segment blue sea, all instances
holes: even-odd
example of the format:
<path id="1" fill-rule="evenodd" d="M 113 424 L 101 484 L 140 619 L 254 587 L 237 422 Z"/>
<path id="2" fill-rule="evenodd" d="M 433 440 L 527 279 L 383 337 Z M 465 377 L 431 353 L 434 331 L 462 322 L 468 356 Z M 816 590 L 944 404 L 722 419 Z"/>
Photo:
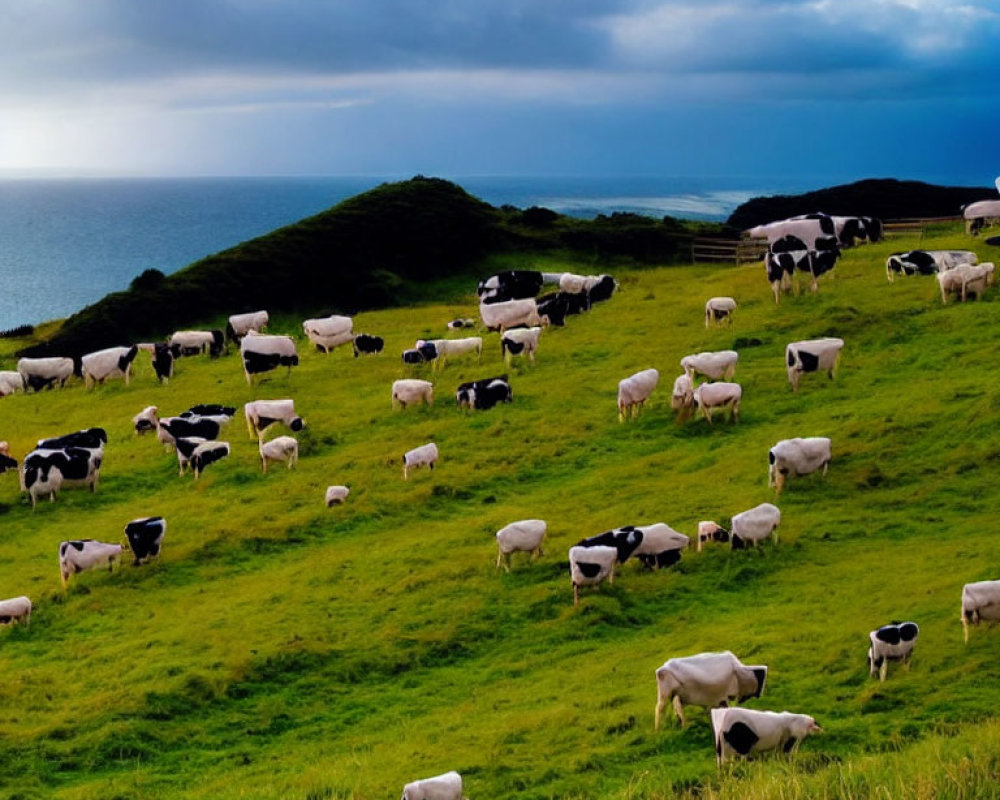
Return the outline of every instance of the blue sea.
<path id="1" fill-rule="evenodd" d="M 199 259 L 324 210 L 346 198 L 398 177 L 320 177 L 314 178 L 162 178 L 0 179 L 0 330 L 65 317 L 113 292 L 126 289 L 133 278 L 151 267 L 170 274 Z M 764 181 L 745 178 L 506 178 L 446 176 L 487 203 L 525 208 L 537 205 L 582 218 L 620 211 L 703 220 L 724 220 L 737 205 L 754 196 L 806 191 L 834 184 L 808 180 Z"/>

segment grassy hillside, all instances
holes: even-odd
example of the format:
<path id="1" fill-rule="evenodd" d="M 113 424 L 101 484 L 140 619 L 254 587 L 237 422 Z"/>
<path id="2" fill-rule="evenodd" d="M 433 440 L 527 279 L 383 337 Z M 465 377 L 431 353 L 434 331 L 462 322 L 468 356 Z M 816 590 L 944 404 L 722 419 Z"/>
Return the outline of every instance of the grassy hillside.
<path id="1" fill-rule="evenodd" d="M 918 242 L 898 240 L 848 251 L 819 290 L 773 303 L 760 266 L 617 270 L 622 292 L 562 328 L 544 332 L 537 365 L 514 364 L 511 406 L 460 414 L 452 398 L 458 382 L 503 372 L 496 334 L 488 334 L 482 365 L 460 359 L 435 376 L 436 405 L 391 412 L 390 382 L 405 375 L 431 376 L 430 368 L 404 368 L 397 355 L 416 339 L 442 335 L 449 318 L 475 315 L 471 283 L 446 303 L 359 314 L 356 328 L 385 336 L 383 356 L 356 360 L 343 348 L 326 357 L 301 346 L 302 366 L 248 389 L 236 357 L 181 360 L 170 386 L 157 386 L 144 354 L 132 384 L 14 396 L 0 400 L 0 434 L 19 458 L 41 437 L 102 423 L 111 435 L 98 493 L 69 490 L 32 513 L 11 475 L 0 476 L 0 597 L 30 594 L 37 608 L 30 627 L 0 631 L 0 784 L 12 798 L 387 798 L 409 780 L 457 768 L 469 798 L 998 797 L 1000 630 L 977 629 L 964 647 L 958 617 L 963 582 L 1000 577 L 997 536 L 1000 382 L 993 332 L 1000 321 L 994 289 L 983 302 L 942 306 L 931 279 L 884 280 L 885 255 Z M 828 476 L 793 480 L 777 502 L 784 514 L 778 545 L 739 553 L 717 546 L 656 574 L 626 563 L 613 584 L 586 591 L 574 610 L 565 551 L 579 539 L 615 526 L 663 521 L 691 535 L 701 518 L 720 521 L 774 496 L 766 485 L 766 449 L 780 438 L 830 435 L 835 455 Z M 750 707 L 811 713 L 824 728 L 792 760 L 766 759 L 717 773 L 707 712 L 691 708 L 689 728 L 653 732 L 654 670 L 668 657 L 724 648 L 771 668 L 766 695 Z M 173 414 L 195 403 L 287 396 L 307 421 L 298 468 L 261 474 L 255 446 L 238 417 L 227 432 L 234 452 L 197 482 L 177 476 L 176 457 L 131 430 L 130 418 L 147 404 Z M 740 424 L 674 423 L 667 402 L 683 354 L 736 346 L 745 400 Z M 155 565 L 81 574 L 62 597 L 55 555 L 60 540 L 85 536 L 117 542 L 127 520 L 154 513 L 168 518 L 163 555 Z M 885 685 L 867 677 L 867 632 L 893 619 L 914 619 L 922 628 L 910 672 L 893 668 Z M 782 359 L 787 340 L 838 335 L 847 341 L 838 378 L 806 376 L 797 396 L 788 387 Z M 525 516 L 549 520 L 546 554 L 531 566 L 516 557 L 510 575 L 494 570 L 496 529 Z M 659 390 L 638 422 L 618 424 L 615 406 L 617 380 L 650 365 L 662 371 Z M 441 447 L 440 468 L 402 480 L 400 454 L 431 439 Z M 703 301 L 724 293 L 740 301 L 733 328 L 704 329 Z M 971 242 L 955 226 L 929 231 L 920 246 L 967 247 Z M 324 488 L 346 482 L 353 491 L 344 508 L 323 508 Z M 531 262 L 538 269 L 580 268 L 552 257 Z M 273 327 L 295 334 L 300 318 L 288 315 Z M 0 368 L 26 342 L 4 342 Z"/>

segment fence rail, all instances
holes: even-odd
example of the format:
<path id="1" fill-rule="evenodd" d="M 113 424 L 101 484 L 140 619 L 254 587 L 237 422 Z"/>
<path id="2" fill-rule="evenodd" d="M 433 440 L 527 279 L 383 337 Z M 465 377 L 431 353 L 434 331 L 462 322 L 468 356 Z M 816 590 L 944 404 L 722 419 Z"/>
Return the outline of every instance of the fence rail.
<path id="1" fill-rule="evenodd" d="M 722 261 L 734 263 L 738 266 L 744 263 L 759 261 L 767 251 L 767 241 L 762 239 L 729 239 L 697 238 L 692 241 L 691 254 L 693 263 L 711 261 L 715 262 Z"/>

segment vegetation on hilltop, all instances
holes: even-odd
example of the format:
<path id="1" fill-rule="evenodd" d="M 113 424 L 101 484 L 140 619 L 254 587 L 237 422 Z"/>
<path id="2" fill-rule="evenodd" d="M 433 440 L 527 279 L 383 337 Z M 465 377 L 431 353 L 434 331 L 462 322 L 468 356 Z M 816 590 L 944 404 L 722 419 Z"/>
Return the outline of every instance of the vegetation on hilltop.
<path id="1" fill-rule="evenodd" d="M 903 238 L 848 250 L 819 288 L 774 303 L 759 267 L 703 266 L 615 270 L 623 287 L 611 300 L 543 335 L 536 364 L 513 363 L 513 404 L 462 414 L 450 398 L 458 383 L 504 372 L 496 335 L 488 335 L 482 363 L 458 358 L 441 372 L 403 366 L 397 354 L 416 339 L 444 335 L 447 320 L 476 313 L 472 280 L 455 301 L 359 313 L 358 327 L 386 336 L 383 356 L 354 359 L 346 347 L 325 356 L 302 347 L 300 366 L 247 387 L 237 357 L 181 359 L 170 385 L 158 386 L 142 353 L 133 382 L 4 397 L 1 436 L 19 459 L 41 437 L 102 424 L 110 435 L 98 493 L 70 489 L 32 513 L 12 474 L 0 476 L 0 596 L 30 595 L 36 606 L 30 627 L 0 630 L 5 679 L 0 685 L 0 783 L 7 795 L 32 800 L 266 798 L 368 800 L 398 796 L 404 782 L 456 768 L 471 799 L 614 800 L 825 798 L 994 798 L 1000 795 L 1000 630 L 981 626 L 964 646 L 958 612 L 963 582 L 1000 578 L 997 535 L 1000 375 L 990 331 L 1000 324 L 998 288 L 981 301 L 943 306 L 932 278 L 885 279 L 885 255 L 918 243 Z M 574 610 L 565 552 L 578 539 L 620 525 L 663 521 L 691 535 L 702 518 L 725 524 L 734 513 L 775 498 L 766 485 L 767 447 L 794 434 L 831 436 L 834 454 L 828 475 L 792 479 L 781 497 L 780 543 L 743 552 L 712 546 L 658 573 L 627 562 L 613 583 L 585 591 Z M 690 708 L 688 728 L 653 731 L 656 668 L 671 656 L 725 649 L 770 668 L 765 694 L 748 707 L 812 713 L 823 727 L 790 761 L 778 756 L 717 771 L 708 713 Z M 290 396 L 306 421 L 297 468 L 260 471 L 257 447 L 236 418 L 226 432 L 233 451 L 195 483 L 151 436 L 136 437 L 129 421 L 146 404 L 174 414 L 198 402 L 241 403 Z M 670 384 L 686 353 L 737 348 L 744 397 L 739 424 L 675 423 L 669 404 Z M 162 555 L 153 565 L 76 575 L 66 596 L 59 590 L 57 543 L 82 536 L 116 542 L 129 519 L 159 513 L 169 521 Z M 867 632 L 892 619 L 914 619 L 922 628 L 909 671 L 894 664 L 884 685 L 867 676 Z M 797 395 L 789 390 L 782 356 L 787 340 L 837 335 L 847 342 L 837 379 L 807 374 Z M 516 557 L 510 574 L 496 571 L 494 531 L 513 520 L 535 517 L 549 520 L 545 554 L 533 564 Z M 638 420 L 619 425 L 614 401 L 618 379 L 654 365 L 661 383 Z M 390 383 L 407 374 L 435 381 L 436 405 L 392 412 Z M 921 247 L 990 251 L 955 225 L 929 226 Z M 431 439 L 441 447 L 439 467 L 402 480 L 400 454 Z M 704 328 L 703 304 L 713 294 L 738 298 L 733 327 Z M 344 507 L 323 508 L 324 488 L 334 482 L 351 486 Z M 534 265 L 554 272 L 574 265 L 560 256 L 545 256 Z M 275 317 L 275 331 L 301 334 L 297 316 Z M 491 259 L 491 270 L 521 266 L 518 256 Z M 0 339 L 0 357 L 28 342 Z"/>
<path id="2" fill-rule="evenodd" d="M 835 215 L 871 216 L 884 220 L 915 218 L 934 218 L 960 216 L 962 206 L 980 200 L 997 198 L 995 188 L 951 187 L 932 185 L 917 181 L 902 181 L 894 179 L 868 179 L 845 185 L 841 185 L 796 195 L 782 195 L 753 198 L 737 207 L 726 221 L 728 225 L 741 231 L 758 225 L 799 215 L 820 212 Z"/>

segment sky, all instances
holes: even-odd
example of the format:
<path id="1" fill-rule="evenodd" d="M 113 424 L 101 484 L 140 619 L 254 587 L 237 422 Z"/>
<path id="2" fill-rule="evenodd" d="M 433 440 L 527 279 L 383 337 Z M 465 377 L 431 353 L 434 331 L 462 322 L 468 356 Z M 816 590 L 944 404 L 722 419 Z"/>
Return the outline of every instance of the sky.
<path id="1" fill-rule="evenodd" d="M 763 176 L 896 177 L 962 185 L 991 185 L 1000 168 L 1000 0 L 347 0 L 7 0 L 0 35 L 0 175 L 354 175 Z"/>

